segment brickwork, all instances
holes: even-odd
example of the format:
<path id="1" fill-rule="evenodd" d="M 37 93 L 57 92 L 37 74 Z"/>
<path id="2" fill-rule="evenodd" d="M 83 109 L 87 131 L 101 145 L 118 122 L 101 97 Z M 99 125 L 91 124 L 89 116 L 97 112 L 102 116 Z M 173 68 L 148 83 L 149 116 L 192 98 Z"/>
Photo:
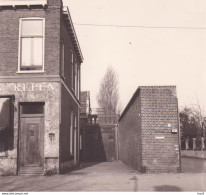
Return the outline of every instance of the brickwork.
<path id="1" fill-rule="evenodd" d="M 74 114 L 78 116 L 79 112 L 78 106 L 77 106 L 75 102 L 69 94 L 63 84 L 62 87 L 62 94 L 61 99 L 62 97 L 61 106 L 61 121 L 60 140 L 60 172 L 63 173 L 70 170 L 75 166 L 74 161 L 74 157 L 70 155 L 70 141 L 69 143 L 70 138 L 70 134 L 71 116 L 71 112 L 72 110 Z M 78 165 L 79 159 L 79 155 L 77 151 L 77 163 Z M 79 146 L 78 136 L 76 140 L 77 144 L 76 143 L 77 147 Z M 79 125 L 78 123 L 77 130 L 79 130 Z M 77 132 L 77 136 L 79 133 L 80 132 Z M 79 151 L 79 148 L 76 149 Z"/>
<path id="2" fill-rule="evenodd" d="M 61 3 L 60 5 L 61 0 L 55 1 L 54 6 L 51 1 L 52 0 L 48 0 L 49 4 L 47 10 L 41 9 L 27 9 L 29 8 L 21 9 L 8 9 L 4 10 L 4 9 L 0 11 L 0 24 L 1 22 L 0 29 L 0 57 L 1 67 L 0 76 L 12 76 L 17 75 L 18 66 L 19 36 L 19 18 L 36 17 L 40 17 L 45 18 L 45 75 L 59 75 L 60 49 L 60 14 L 61 8 L 60 10 Z"/>
<path id="3" fill-rule="evenodd" d="M 44 104 L 44 136 L 43 141 L 44 145 L 43 154 L 43 163 L 39 166 L 43 169 L 45 174 L 53 174 L 66 171 L 78 165 L 79 159 L 79 126 L 76 127 L 76 140 L 72 142 L 76 143 L 76 158 L 71 158 L 70 149 L 70 133 L 71 109 L 77 118 L 77 124 L 79 124 L 79 107 L 80 103 L 77 96 L 72 88 L 72 70 L 71 49 L 73 52 L 74 58 L 79 68 L 82 61 L 81 53 L 77 40 L 70 37 L 75 37 L 75 33 L 68 12 L 63 12 L 62 0 L 48 0 L 46 6 L 32 6 L 28 7 L 27 5 L 13 7 L 12 5 L 5 7 L 1 7 L 0 12 L 0 96 L 8 95 L 14 97 L 14 103 L 15 107 L 14 116 L 14 141 L 13 148 L 6 152 L 6 156 L 3 156 L 4 152 L 0 151 L 0 174 L 18 174 L 21 166 L 17 167 L 20 161 L 20 155 L 19 138 L 21 135 L 19 104 L 23 103 L 40 102 Z M 18 73 L 19 43 L 20 18 L 34 18 L 36 17 L 45 19 L 44 61 L 44 72 L 25 72 Z M 64 42 L 64 75 L 62 75 L 61 58 L 62 38 Z"/>
<path id="4" fill-rule="evenodd" d="M 127 112 L 121 120 L 119 124 L 119 159 L 130 167 L 139 171 L 141 171 L 142 159 L 141 131 L 140 116 L 140 96 L 137 96 L 137 97 L 131 105 Z"/>
<path id="5" fill-rule="evenodd" d="M 149 86 L 147 87 L 140 87 L 135 94 L 123 113 L 120 119 L 120 126 L 119 130 L 120 138 L 120 159 L 126 164 L 130 165 L 135 162 L 136 155 L 139 156 L 140 154 L 135 153 L 134 149 L 129 148 L 124 139 L 126 136 L 129 140 L 128 143 L 134 143 L 135 149 L 136 147 L 137 139 L 141 140 L 141 145 L 140 149 L 142 158 L 138 157 L 141 163 L 141 172 L 150 172 L 154 173 L 159 172 L 180 172 L 179 149 L 179 141 L 178 104 L 176 94 L 176 88 L 173 86 Z M 137 122 L 139 117 L 141 122 L 140 121 L 141 131 L 137 127 Z M 141 132 L 136 137 L 134 136 L 137 131 Z M 133 108 L 140 108 L 139 112 Z M 126 155 L 132 158 L 125 158 Z M 141 101 L 137 102 L 138 98 Z M 133 168 L 137 169 L 134 165 Z"/>

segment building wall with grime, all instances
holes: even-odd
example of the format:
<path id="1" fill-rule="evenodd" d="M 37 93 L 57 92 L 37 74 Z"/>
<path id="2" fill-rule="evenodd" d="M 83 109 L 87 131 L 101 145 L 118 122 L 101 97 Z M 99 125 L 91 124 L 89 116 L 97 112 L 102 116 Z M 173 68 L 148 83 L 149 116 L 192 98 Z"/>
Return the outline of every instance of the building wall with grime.
<path id="1" fill-rule="evenodd" d="M 65 11 L 61 0 L 48 0 L 46 6 L 40 5 L 6 6 L 1 7 L 0 14 L 0 59 L 1 63 L 0 70 L 0 97 L 12 97 L 13 121 L 12 133 L 9 137 L 13 140 L 10 148 L 4 148 L 0 138 L 0 175 L 14 175 L 20 173 L 20 161 L 22 152 L 19 146 L 21 141 L 21 131 L 20 108 L 23 103 L 44 103 L 44 124 L 43 141 L 44 145 L 43 152 L 43 174 L 53 174 L 66 172 L 78 165 L 79 159 L 79 114 L 80 100 L 79 96 L 80 90 L 80 66 L 83 60 L 68 9 Z M 20 22 L 21 18 L 29 18 L 33 19 L 42 18 L 45 20 L 44 32 L 44 67 L 42 72 L 34 72 L 19 71 L 20 47 L 20 31 L 21 26 Z M 76 123 L 72 128 L 76 133 L 72 140 L 70 138 L 71 119 L 71 111 L 75 116 Z M 70 141 L 72 141 L 73 153 L 71 155 L 70 147 Z M 5 133 L 1 130 L 1 123 L 0 126 L 0 135 Z M 76 156 L 74 158 L 74 151 Z"/>
<path id="2" fill-rule="evenodd" d="M 13 141 L 12 146 L 10 146 L 9 150 L 0 153 L 0 174 L 7 175 L 14 175 L 18 173 L 17 165 L 19 167 L 19 156 L 17 155 L 20 151 L 18 146 L 20 139 L 20 107 L 20 103 L 27 102 L 44 102 L 45 111 L 44 116 L 45 120 L 44 127 L 44 140 L 43 138 L 44 146 L 44 171 L 45 173 L 50 170 L 54 171 L 58 174 L 59 160 L 59 130 L 60 120 L 59 122 L 60 114 L 60 87 L 59 83 L 55 82 L 47 83 L 49 82 L 43 82 L 38 85 L 44 85 L 44 90 L 40 91 L 36 89 L 32 91 L 31 89 L 32 83 L 26 82 L 28 83 L 0 83 L 1 91 L 0 96 L 14 96 L 14 100 L 13 104 L 14 108 L 13 137 Z M 54 138 L 51 140 L 49 136 L 50 132 L 54 134 Z M 24 89 L 26 84 L 26 92 Z"/>

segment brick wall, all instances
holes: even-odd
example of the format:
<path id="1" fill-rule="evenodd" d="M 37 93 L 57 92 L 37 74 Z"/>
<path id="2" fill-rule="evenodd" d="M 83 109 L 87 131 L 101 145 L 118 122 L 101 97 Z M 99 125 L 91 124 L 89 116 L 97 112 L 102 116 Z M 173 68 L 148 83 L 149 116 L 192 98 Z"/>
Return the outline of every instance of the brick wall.
<path id="1" fill-rule="evenodd" d="M 19 19 L 26 17 L 41 17 L 45 18 L 45 74 L 50 75 L 59 75 L 60 49 L 60 12 L 61 0 L 48 0 L 48 8 L 46 9 L 41 8 L 37 9 L 33 8 L 29 9 L 30 8 L 22 8 L 24 9 L 17 8 L 16 10 L 11 8 L 6 9 L 2 9 L 0 12 L 0 67 L 1 71 L 0 72 L 0 76 L 12 76 L 17 75 L 16 73 L 18 69 L 18 57 L 19 35 Z"/>
<path id="2" fill-rule="evenodd" d="M 176 94 L 176 88 L 173 86 L 149 86 L 147 87 L 139 87 L 139 88 L 134 95 L 120 118 L 119 125 L 120 149 L 120 160 L 132 168 L 146 172 L 158 173 L 161 172 L 180 172 L 179 149 L 179 133 L 172 133 L 172 130 L 179 130 L 178 115 L 178 104 Z"/>
<path id="3" fill-rule="evenodd" d="M 142 163 L 146 168 L 148 172 L 178 172 L 180 167 L 179 160 L 179 150 L 175 150 L 179 148 L 179 143 L 178 134 L 171 133 L 172 129 L 179 129 L 178 118 L 178 106 L 176 94 L 176 88 L 171 86 L 172 87 L 140 87 L 141 101 L 141 109 L 142 143 Z"/>
<path id="4" fill-rule="evenodd" d="M 77 105 L 68 92 L 64 86 L 65 85 L 62 85 L 61 90 L 62 90 L 61 101 L 61 118 L 60 137 L 59 143 L 60 145 L 60 172 L 62 173 L 67 171 L 75 167 L 76 166 L 74 163 L 74 158 L 70 156 L 70 135 L 71 115 L 71 111 L 78 116 L 78 107 Z M 77 147 L 77 159 L 79 159 L 79 142 L 78 135 L 76 139 Z M 78 129 L 79 129 L 78 125 L 77 128 Z M 77 135 L 79 134 L 78 132 Z"/>
<path id="5" fill-rule="evenodd" d="M 141 171 L 141 167 L 142 161 L 141 162 L 142 157 L 141 140 L 141 130 L 140 115 L 139 117 L 140 111 L 140 96 L 136 96 L 138 97 L 133 101 L 131 105 L 128 109 L 124 116 L 119 123 L 119 159 L 130 167 L 139 171 Z"/>
<path id="6" fill-rule="evenodd" d="M 99 162 L 106 161 L 106 157 L 105 150 L 103 143 L 103 138 L 101 133 L 101 129 L 99 125 L 100 124 L 85 124 L 84 128 L 83 141 L 83 161 L 92 162 Z"/>

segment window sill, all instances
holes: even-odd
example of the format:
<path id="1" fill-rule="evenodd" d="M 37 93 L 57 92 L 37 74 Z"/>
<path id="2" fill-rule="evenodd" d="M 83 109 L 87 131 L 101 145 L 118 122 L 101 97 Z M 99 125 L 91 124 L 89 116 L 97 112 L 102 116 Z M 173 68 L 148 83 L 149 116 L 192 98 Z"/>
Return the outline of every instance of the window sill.
<path id="1" fill-rule="evenodd" d="M 31 73 L 34 74 L 35 73 L 36 74 L 41 73 L 45 73 L 45 71 L 18 71 L 15 73 L 20 74 L 27 74 Z"/>

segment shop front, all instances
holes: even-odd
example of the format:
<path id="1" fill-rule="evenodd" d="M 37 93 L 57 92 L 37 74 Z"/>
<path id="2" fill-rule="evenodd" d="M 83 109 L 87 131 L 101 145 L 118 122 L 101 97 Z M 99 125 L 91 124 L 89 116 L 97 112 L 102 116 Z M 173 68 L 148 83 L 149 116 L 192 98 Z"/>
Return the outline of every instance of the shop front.
<path id="1" fill-rule="evenodd" d="M 60 97 L 61 92 L 60 83 L 56 82 L 23 82 L 21 83 L 0 83 L 0 158 L 0 174 L 4 175 L 19 174 L 50 174 L 59 173 L 59 132 L 61 116 L 60 115 Z"/>

